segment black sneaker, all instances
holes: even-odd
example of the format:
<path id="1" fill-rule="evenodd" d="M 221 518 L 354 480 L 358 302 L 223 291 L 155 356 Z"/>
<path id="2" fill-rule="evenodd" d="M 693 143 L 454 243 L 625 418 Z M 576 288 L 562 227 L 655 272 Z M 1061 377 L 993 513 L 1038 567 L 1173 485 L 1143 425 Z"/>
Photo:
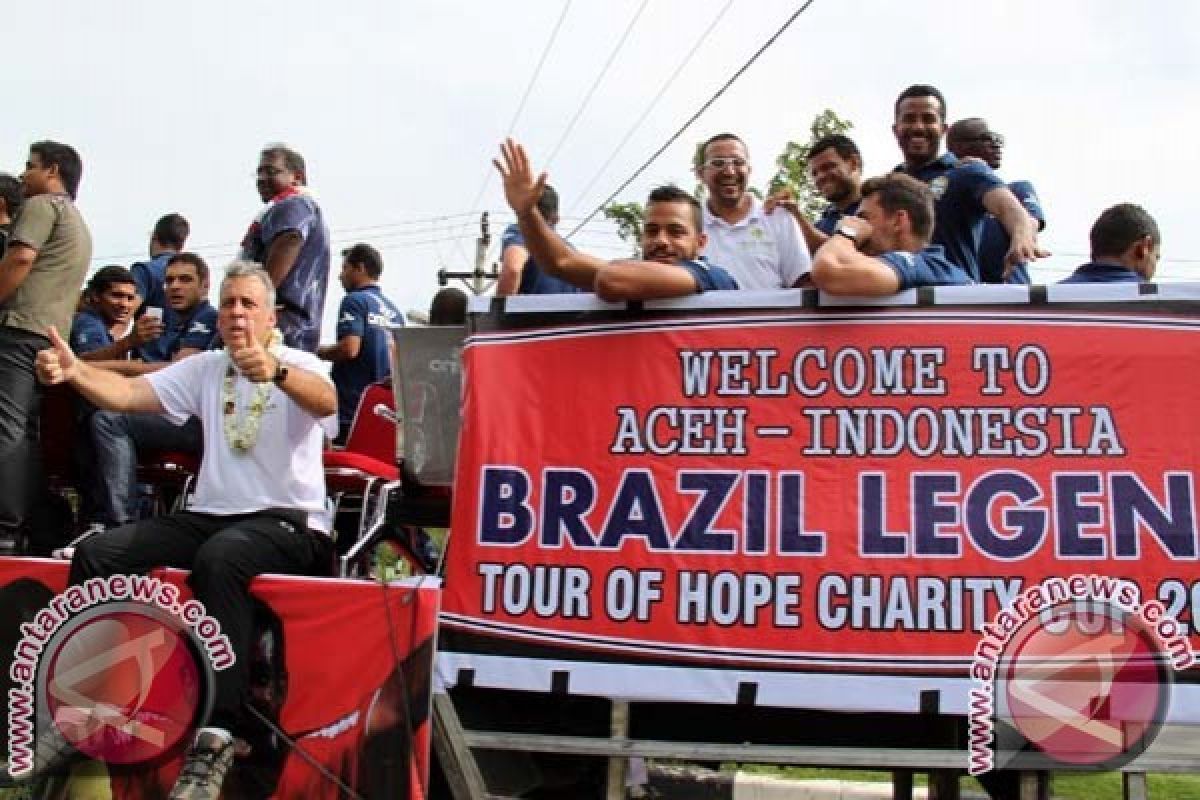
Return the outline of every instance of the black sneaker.
<path id="1" fill-rule="evenodd" d="M 234 754 L 234 740 L 228 732 L 214 728 L 204 728 L 198 732 L 192 745 L 187 752 L 182 769 L 169 796 L 169 800 L 218 800 L 225 777 L 231 765 Z"/>

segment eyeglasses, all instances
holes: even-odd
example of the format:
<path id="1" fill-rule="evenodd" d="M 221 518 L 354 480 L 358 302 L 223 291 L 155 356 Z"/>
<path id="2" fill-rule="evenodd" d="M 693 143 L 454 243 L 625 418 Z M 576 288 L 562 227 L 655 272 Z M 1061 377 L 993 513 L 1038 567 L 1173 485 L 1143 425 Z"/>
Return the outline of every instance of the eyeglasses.
<path id="1" fill-rule="evenodd" d="M 715 157 L 704 162 L 703 166 L 717 170 L 722 170 L 728 167 L 732 167 L 738 169 L 746 167 L 748 163 L 745 159 L 739 158 L 733 158 Z"/>
<path id="2" fill-rule="evenodd" d="M 999 147 L 1003 147 L 1005 143 L 1004 136 L 998 133 L 987 132 L 974 136 L 964 138 L 963 141 L 970 142 L 979 142 Z"/>

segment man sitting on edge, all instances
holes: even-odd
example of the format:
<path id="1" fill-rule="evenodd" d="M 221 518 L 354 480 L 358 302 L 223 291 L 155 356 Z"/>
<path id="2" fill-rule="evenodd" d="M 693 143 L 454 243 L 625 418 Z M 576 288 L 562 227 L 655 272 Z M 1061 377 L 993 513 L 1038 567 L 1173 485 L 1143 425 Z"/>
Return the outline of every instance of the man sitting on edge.
<path id="1" fill-rule="evenodd" d="M 507 200 L 517 217 L 521 232 L 532 257 L 545 272 L 587 290 L 610 302 L 683 296 L 711 290 L 738 289 L 736 281 L 722 268 L 709 265 L 698 257 L 707 240 L 702 229 L 702 210 L 696 199 L 678 187 L 664 186 L 651 192 L 646 205 L 641 247 L 645 261 L 629 260 L 608 262 L 573 250 L 552 229 L 536 207 L 548 176 L 544 173 L 536 177 L 523 146 L 509 138 L 501 147 L 502 160 L 492 161 L 502 176 Z"/>
<path id="2" fill-rule="evenodd" d="M 52 347 L 37 354 L 37 376 L 46 384 L 68 383 L 98 407 L 127 412 L 166 413 L 179 425 L 192 415 L 199 416 L 204 434 L 204 457 L 190 510 L 139 522 L 93 536 L 80 544 L 71 562 L 70 583 L 77 586 L 94 577 L 143 573 L 160 565 L 190 570 L 189 586 L 229 640 L 235 659 L 231 666 L 215 673 L 215 698 L 211 716 L 197 734 L 170 797 L 174 800 L 216 799 L 233 758 L 235 737 L 248 740 L 259 722 L 246 712 L 250 686 L 252 607 L 248 587 L 255 576 L 265 573 L 328 574 L 332 554 L 322 460 L 323 439 L 336 433 L 336 391 L 314 355 L 283 345 L 275 326 L 275 294 L 271 276 L 255 263 L 233 262 L 221 284 L 218 329 L 227 349 L 196 354 L 148 375 L 129 379 L 79 360 L 53 330 L 48 331 Z M 43 772 L 68 759 L 69 746 L 39 742 L 39 751 L 53 753 Z"/>
<path id="3" fill-rule="evenodd" d="M 867 180 L 862 186 L 862 199 L 857 217 L 845 217 L 814 257 L 813 281 L 818 288 L 831 294 L 872 296 L 885 295 L 920 286 L 961 285 L 974 283 L 964 270 L 949 261 L 940 246 L 930 244 L 934 226 L 934 198 L 928 187 L 916 179 L 900 172 Z"/>

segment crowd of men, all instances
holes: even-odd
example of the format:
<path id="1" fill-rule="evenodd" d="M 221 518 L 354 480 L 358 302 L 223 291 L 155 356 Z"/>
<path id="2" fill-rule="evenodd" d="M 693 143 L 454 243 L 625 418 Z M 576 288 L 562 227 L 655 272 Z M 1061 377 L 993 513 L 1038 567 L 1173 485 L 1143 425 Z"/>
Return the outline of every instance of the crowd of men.
<path id="1" fill-rule="evenodd" d="M 346 440 L 365 388 L 391 372 L 390 327 L 404 319 L 379 288 L 384 262 L 376 249 L 363 242 L 343 251 L 339 279 L 345 291 L 331 344 L 319 345 L 330 267 L 330 233 L 299 153 L 280 144 L 261 151 L 256 184 L 263 206 L 242 238 L 241 253 L 220 281 L 218 308 L 209 305 L 210 266 L 187 248 L 189 224 L 180 214 L 166 214 L 154 225 L 146 259 L 131 266 L 105 265 L 84 282 L 92 255 L 91 235 L 75 203 L 84 165 L 68 144 L 35 142 L 19 179 L 0 173 L 0 383 L 0 538 L 17 539 L 37 489 L 40 385 L 68 384 L 76 391 L 73 420 L 86 535 L 71 552 L 71 583 L 165 566 L 189 569 L 191 587 L 231 639 L 236 666 L 219 674 L 213 717 L 196 738 L 172 798 L 216 797 L 238 741 L 251 739 L 246 708 L 250 638 L 249 581 L 261 572 L 326 573 L 332 548 L 322 465 L 323 447 Z M 572 247 L 556 233 L 558 197 L 520 144 L 507 140 L 496 163 L 517 222 L 504 233 L 498 294 L 589 292 L 609 301 L 685 296 L 696 292 L 815 287 L 831 294 L 884 295 L 923 286 L 1030 281 L 1028 264 L 1045 254 L 1036 238 L 1046 219 L 1029 182 L 1006 183 L 997 176 L 1004 140 L 977 117 L 947 125 L 946 101 L 935 87 L 918 84 L 903 91 L 895 103 L 893 128 L 903 161 L 889 174 L 864 179 L 860 149 L 845 135 L 823 137 L 808 152 L 811 179 L 829 205 L 816 220 L 808 219 L 787 191 L 761 201 L 749 191 L 750 159 L 744 141 L 729 132 L 710 137 L 696 171 L 706 190 L 703 203 L 679 187 L 662 186 L 649 193 L 641 235 L 641 260 L 604 261 Z M 1161 243 L 1155 221 L 1139 207 L 1123 203 L 1102 213 L 1091 232 L 1092 257 L 1068 282 L 1146 281 L 1153 277 Z M 204 454 L 190 508 L 164 517 L 140 518 L 135 497 L 137 455 L 150 449 Z M 435 299 L 433 322 L 461 321 L 465 299 L 460 293 Z M 60 740 L 39 748 L 44 768 L 54 768 L 72 755 Z"/>
<path id="2" fill-rule="evenodd" d="M 703 203 L 671 186 L 653 190 L 647 202 L 641 240 L 642 261 L 603 262 L 572 250 L 555 232 L 559 195 L 533 167 L 522 145 L 507 141 L 496 164 L 518 222 L 505 231 L 498 294 L 547 294 L 589 290 L 606 299 L 645 299 L 721 289 L 774 289 L 812 286 L 832 294 L 882 295 L 920 286 L 1031 283 L 1029 264 L 1047 254 L 1036 240 L 1047 220 L 1030 181 L 1004 182 L 994 171 L 1000 167 L 1005 139 L 980 118 L 967 118 L 948 125 L 946 100 L 935 86 L 914 84 L 901 92 L 894 105 L 892 129 L 902 158 L 890 174 L 864 179 L 862 154 L 853 139 L 836 133 L 816 140 L 807 153 L 809 179 L 828 205 L 816 220 L 807 217 L 787 189 L 760 201 L 749 189 L 750 159 L 745 143 L 734 133 L 720 133 L 705 141 L 696 174 L 704 187 Z M 1138 282 L 1152 279 L 1162 245 L 1156 222 L 1141 207 L 1125 203 L 1106 210 L 1091 231 L 1091 260 L 1066 279 L 1070 282 Z M 676 228 L 665 227 L 663 206 L 691 206 L 692 214 L 674 213 Z"/>

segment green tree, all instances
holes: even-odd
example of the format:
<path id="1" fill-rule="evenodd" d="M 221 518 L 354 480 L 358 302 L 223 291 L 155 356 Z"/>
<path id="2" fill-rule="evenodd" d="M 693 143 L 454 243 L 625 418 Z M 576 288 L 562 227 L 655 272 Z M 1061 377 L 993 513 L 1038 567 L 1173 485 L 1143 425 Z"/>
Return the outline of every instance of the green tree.
<path id="1" fill-rule="evenodd" d="M 777 170 L 770 182 L 768 190 L 771 194 L 783 188 L 789 188 L 796 198 L 798 206 L 807 217 L 815 217 L 824 207 L 826 202 L 820 195 L 811 181 L 808 173 L 809 149 L 819 139 L 830 134 L 843 134 L 853 128 L 853 123 L 842 118 L 830 108 L 815 116 L 810 126 L 810 138 L 803 144 L 793 141 L 786 142 L 782 153 L 776 159 Z"/>
<path id="2" fill-rule="evenodd" d="M 636 257 L 640 256 L 640 245 L 644 216 L 644 208 L 642 204 L 637 202 L 629 202 L 625 203 L 612 203 L 603 209 L 603 213 L 606 219 L 614 222 L 617 226 L 618 235 L 627 243 L 633 247 L 633 255 Z"/>

